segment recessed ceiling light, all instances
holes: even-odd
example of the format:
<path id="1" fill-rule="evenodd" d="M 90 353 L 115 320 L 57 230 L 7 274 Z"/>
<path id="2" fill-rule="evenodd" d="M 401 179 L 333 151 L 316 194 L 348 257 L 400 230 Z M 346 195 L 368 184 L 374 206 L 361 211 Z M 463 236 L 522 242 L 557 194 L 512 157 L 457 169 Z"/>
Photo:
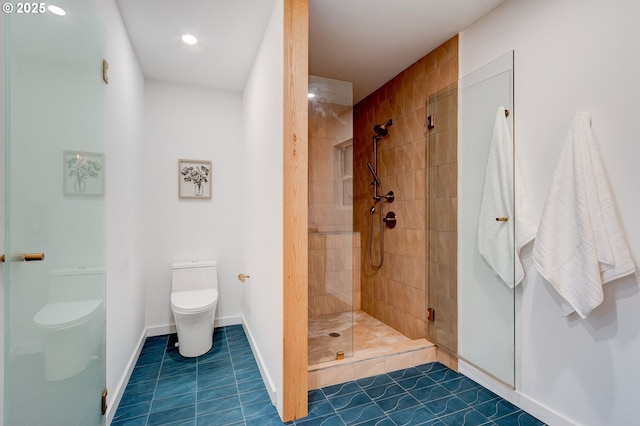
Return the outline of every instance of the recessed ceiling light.
<path id="1" fill-rule="evenodd" d="M 195 45 L 198 41 L 196 37 L 194 35 L 190 34 L 184 34 L 182 37 L 182 41 L 187 44 L 191 45 Z"/>
<path id="2" fill-rule="evenodd" d="M 66 11 L 60 7 L 53 5 L 49 5 L 48 8 L 48 10 L 52 13 L 56 15 L 62 16 L 66 15 Z"/>
<path id="3" fill-rule="evenodd" d="M 308 98 L 311 99 L 315 97 L 316 95 L 312 93 L 308 93 Z"/>

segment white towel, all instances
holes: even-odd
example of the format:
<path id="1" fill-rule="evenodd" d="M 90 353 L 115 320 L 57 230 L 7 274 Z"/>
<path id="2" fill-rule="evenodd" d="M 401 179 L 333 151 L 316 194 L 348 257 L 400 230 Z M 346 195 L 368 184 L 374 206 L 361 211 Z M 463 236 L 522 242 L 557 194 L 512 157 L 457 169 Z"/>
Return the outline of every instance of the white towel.
<path id="1" fill-rule="evenodd" d="M 533 252 L 534 263 L 541 274 L 556 290 L 570 306 L 563 306 L 565 316 L 575 311 L 584 319 L 603 301 L 603 284 L 633 273 L 635 269 L 617 219 L 611 195 L 595 144 L 595 138 L 590 126 L 590 114 L 579 111 L 574 119 L 566 139 L 545 204 Z"/>
<path id="2" fill-rule="evenodd" d="M 496 115 L 487 163 L 478 224 L 478 251 L 499 277 L 511 288 L 520 283 L 525 276 L 519 254 L 521 248 L 533 239 L 536 233 L 536 226 L 531 216 L 517 159 L 514 153 L 513 144 L 505 113 L 505 108 L 500 106 Z M 509 219 L 506 221 L 496 221 L 499 217 Z"/>

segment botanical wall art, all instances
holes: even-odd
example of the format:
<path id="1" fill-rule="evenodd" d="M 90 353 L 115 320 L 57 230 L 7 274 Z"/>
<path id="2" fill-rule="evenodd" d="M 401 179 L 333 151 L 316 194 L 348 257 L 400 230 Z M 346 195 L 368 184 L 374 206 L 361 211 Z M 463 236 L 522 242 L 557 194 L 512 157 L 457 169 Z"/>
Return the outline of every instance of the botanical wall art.
<path id="1" fill-rule="evenodd" d="M 104 186 L 104 154 L 91 152 L 69 151 L 65 150 L 63 154 L 64 186 L 64 193 L 67 195 L 102 195 Z"/>
<path id="2" fill-rule="evenodd" d="M 181 159 L 178 162 L 179 198 L 188 199 L 211 199 L 211 161 Z"/>

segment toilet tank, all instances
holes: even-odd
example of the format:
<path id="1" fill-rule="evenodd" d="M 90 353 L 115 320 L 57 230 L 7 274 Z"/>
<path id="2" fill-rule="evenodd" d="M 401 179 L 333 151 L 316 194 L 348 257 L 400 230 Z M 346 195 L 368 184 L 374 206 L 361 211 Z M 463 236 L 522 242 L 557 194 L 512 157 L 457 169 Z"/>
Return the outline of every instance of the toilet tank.
<path id="1" fill-rule="evenodd" d="M 91 300 L 104 300 L 105 290 L 106 272 L 104 267 L 79 267 L 66 269 L 54 270 L 49 273 L 48 292 L 48 301 L 51 303 Z"/>
<path id="2" fill-rule="evenodd" d="M 208 289 L 218 289 L 217 261 L 213 260 L 199 260 L 201 261 L 179 262 L 172 264 L 172 292 L 199 290 Z"/>

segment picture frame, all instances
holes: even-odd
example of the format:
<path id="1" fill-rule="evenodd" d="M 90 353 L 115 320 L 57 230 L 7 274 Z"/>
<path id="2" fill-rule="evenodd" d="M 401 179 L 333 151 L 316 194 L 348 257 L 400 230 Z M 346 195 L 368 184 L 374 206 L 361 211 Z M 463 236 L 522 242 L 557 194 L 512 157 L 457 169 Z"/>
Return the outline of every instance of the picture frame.
<path id="1" fill-rule="evenodd" d="M 63 186 L 65 195 L 78 196 L 101 196 L 104 191 L 104 175 L 105 171 L 104 162 L 104 154 L 100 153 L 83 151 L 63 150 Z"/>
<path id="2" fill-rule="evenodd" d="M 179 199 L 211 199 L 212 162 L 208 160 L 178 159 L 178 195 Z"/>

